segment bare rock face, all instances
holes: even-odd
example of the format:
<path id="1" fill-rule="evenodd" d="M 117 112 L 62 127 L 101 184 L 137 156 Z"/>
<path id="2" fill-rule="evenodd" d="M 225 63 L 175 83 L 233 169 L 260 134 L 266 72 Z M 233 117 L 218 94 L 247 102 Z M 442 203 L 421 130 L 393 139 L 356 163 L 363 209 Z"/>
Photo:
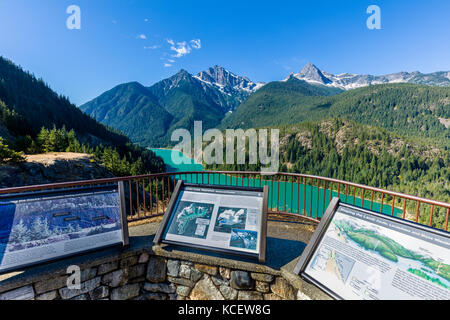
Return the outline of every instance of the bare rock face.
<path id="1" fill-rule="evenodd" d="M 51 153 L 32 155 L 26 156 L 26 161 L 21 163 L 16 164 L 0 165 L 0 188 L 4 188 L 31 185 L 46 184 L 51 183 L 72 181 L 97 179 L 115 176 L 105 168 L 96 162 L 91 155 L 79 153 L 63 152 L 51 152 Z"/>
<path id="2" fill-rule="evenodd" d="M 326 84 L 331 83 L 331 80 L 330 80 L 324 76 L 322 72 L 314 65 L 311 63 L 307 63 L 302 69 L 298 75 L 298 77 L 302 78 L 307 79 L 310 81 L 319 82 L 317 83 Z"/>
<path id="3" fill-rule="evenodd" d="M 224 298 L 220 292 L 216 287 L 209 276 L 205 275 L 205 277 L 196 283 L 196 284 L 192 290 L 189 297 L 192 300 L 224 300 Z"/>

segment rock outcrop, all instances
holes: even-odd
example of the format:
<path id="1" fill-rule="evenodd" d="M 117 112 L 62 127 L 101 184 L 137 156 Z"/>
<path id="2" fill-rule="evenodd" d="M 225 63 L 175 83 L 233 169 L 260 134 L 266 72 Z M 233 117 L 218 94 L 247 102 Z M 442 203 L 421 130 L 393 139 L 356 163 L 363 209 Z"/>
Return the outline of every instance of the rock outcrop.
<path id="1" fill-rule="evenodd" d="M 0 188 L 15 187 L 19 186 L 43 184 L 71 181 L 97 179 L 102 178 L 113 177 L 113 174 L 94 160 L 93 156 L 87 154 L 77 153 L 52 152 L 44 154 L 30 155 L 26 156 L 26 161 L 18 164 L 4 164 L 0 165 Z"/>

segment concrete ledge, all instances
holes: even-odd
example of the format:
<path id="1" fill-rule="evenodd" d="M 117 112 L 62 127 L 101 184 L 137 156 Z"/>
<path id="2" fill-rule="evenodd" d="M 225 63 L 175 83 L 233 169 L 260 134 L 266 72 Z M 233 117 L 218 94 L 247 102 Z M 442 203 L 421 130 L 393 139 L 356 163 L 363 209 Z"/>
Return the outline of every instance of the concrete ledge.
<path id="1" fill-rule="evenodd" d="M 292 271 L 298 258 L 301 254 L 313 232 L 311 225 L 293 222 L 269 221 L 267 243 L 267 262 L 262 264 L 250 259 L 162 244 L 153 246 L 153 240 L 159 226 L 159 222 L 153 222 L 130 227 L 130 245 L 125 248 L 117 246 L 40 265 L 0 275 L 0 299 L 6 299 L 13 296 L 34 299 L 64 299 L 68 298 L 87 299 L 107 298 L 116 299 L 140 298 L 145 299 L 156 298 L 166 299 L 170 298 L 193 299 L 210 295 L 227 299 L 261 298 L 266 299 L 331 299 L 324 292 L 303 280 Z M 78 265 L 82 271 L 82 279 L 85 288 L 76 294 L 68 292 L 66 286 L 66 268 L 71 265 Z M 174 267 L 179 268 L 174 276 Z M 210 288 L 211 283 L 215 284 Z"/>

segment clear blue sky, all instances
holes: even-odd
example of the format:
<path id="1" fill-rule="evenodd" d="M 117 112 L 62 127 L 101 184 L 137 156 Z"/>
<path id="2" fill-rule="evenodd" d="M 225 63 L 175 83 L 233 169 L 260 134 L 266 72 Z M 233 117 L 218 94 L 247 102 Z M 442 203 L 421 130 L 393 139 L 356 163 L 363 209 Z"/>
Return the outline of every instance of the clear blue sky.
<path id="1" fill-rule="evenodd" d="M 247 76 L 254 81 L 270 81 L 283 79 L 291 72 L 297 72 L 307 62 L 312 62 L 322 69 L 335 74 L 344 72 L 378 74 L 417 70 L 427 72 L 450 69 L 450 1 L 434 0 L 342 1 L 267 1 L 237 0 L 218 1 L 118 0 L 114 1 L 100 0 L 0 0 L 0 54 L 42 78 L 56 91 L 67 96 L 78 106 L 118 84 L 130 81 L 138 81 L 145 85 L 150 85 L 175 73 L 182 68 L 194 74 L 218 63 L 237 74 Z M 81 30 L 66 29 L 66 8 L 73 3 L 81 8 Z M 368 30 L 366 8 L 374 3 L 381 8 L 381 30 Z"/>

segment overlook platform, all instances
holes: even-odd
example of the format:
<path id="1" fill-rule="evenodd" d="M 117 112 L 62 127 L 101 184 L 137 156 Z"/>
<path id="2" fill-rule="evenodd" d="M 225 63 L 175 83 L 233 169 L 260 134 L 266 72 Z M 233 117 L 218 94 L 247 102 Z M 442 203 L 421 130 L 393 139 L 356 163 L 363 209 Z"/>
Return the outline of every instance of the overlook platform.
<path id="1" fill-rule="evenodd" d="M 130 229 L 130 246 L 126 248 L 116 247 L 28 268 L 24 270 L 0 275 L 0 299 L 109 299 L 113 300 L 136 299 L 287 299 L 330 299 L 330 297 L 318 288 L 304 281 L 292 271 L 296 263 L 332 198 L 337 197 L 343 202 L 391 216 L 416 222 L 447 231 L 450 211 L 450 203 L 433 200 L 330 178 L 299 174 L 281 173 L 270 176 L 263 176 L 258 172 L 202 171 L 198 172 L 182 172 L 162 173 L 128 177 L 119 177 L 0 189 L 0 195 L 52 189 L 69 189 L 82 186 L 102 186 L 124 182 L 125 208 Z M 269 216 L 267 242 L 266 263 L 262 264 L 251 260 L 184 248 L 164 245 L 153 246 L 153 240 L 160 221 L 178 180 L 198 184 L 258 187 L 269 186 Z M 82 283 L 80 290 L 67 289 L 67 267 L 71 265 L 79 265 L 82 271 L 81 279 Z"/>
<path id="2" fill-rule="evenodd" d="M 315 226 L 307 221 L 281 221 L 279 217 L 268 220 L 267 254 L 267 263 L 259 263 L 249 259 L 166 245 L 153 245 L 153 240 L 162 218 L 158 217 L 130 227 L 130 246 L 126 248 L 115 247 L 50 263 L 28 268 L 24 270 L 0 275 L 0 299 L 83 299 L 194 299 L 270 299 L 331 299 L 328 295 L 316 287 L 304 281 L 292 271 L 298 259 L 310 238 Z M 79 265 L 82 271 L 82 281 L 81 289 L 68 291 L 66 287 L 66 270 L 69 265 Z"/>

